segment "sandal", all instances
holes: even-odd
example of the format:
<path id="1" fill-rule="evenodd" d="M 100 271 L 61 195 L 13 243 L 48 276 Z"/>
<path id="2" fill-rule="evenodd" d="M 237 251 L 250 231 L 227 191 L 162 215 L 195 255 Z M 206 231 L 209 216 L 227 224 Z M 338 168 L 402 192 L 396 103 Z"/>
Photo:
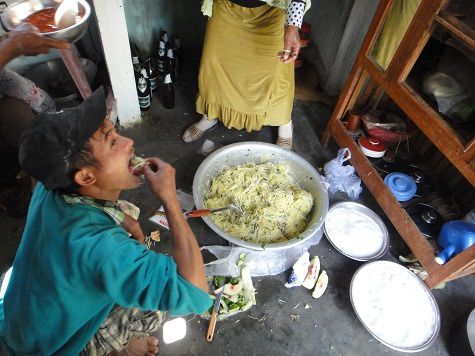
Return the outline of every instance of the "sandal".
<path id="1" fill-rule="evenodd" d="M 217 122 L 215 125 L 204 131 L 200 129 L 194 124 L 190 125 L 185 131 L 182 136 L 182 140 L 186 143 L 190 143 L 196 141 L 202 137 L 204 133 L 212 130 L 218 126 Z M 188 141 L 187 139 L 186 141 L 185 136 L 188 132 L 189 137 Z"/>
<path id="2" fill-rule="evenodd" d="M 288 138 L 284 138 L 280 136 L 278 136 L 276 143 L 276 145 L 278 145 L 286 149 L 291 150 L 292 148 L 293 141 L 293 137 Z"/>

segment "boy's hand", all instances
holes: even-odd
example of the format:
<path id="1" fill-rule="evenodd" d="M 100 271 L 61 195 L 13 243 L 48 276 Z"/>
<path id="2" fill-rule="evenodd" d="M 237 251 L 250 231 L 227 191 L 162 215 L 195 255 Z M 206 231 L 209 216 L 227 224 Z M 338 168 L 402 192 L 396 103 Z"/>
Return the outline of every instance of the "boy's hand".
<path id="1" fill-rule="evenodd" d="M 169 164 L 158 158 L 154 157 L 152 158 L 147 158 L 148 164 L 143 167 L 143 172 L 153 192 L 165 206 L 168 204 L 177 202 L 175 176 L 175 169 Z"/>

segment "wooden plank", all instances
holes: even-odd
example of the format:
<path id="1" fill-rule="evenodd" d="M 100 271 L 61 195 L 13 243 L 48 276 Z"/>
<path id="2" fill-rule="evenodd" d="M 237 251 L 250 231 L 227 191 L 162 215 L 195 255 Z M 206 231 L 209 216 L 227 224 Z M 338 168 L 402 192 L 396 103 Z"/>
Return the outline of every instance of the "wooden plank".
<path id="1" fill-rule="evenodd" d="M 460 40 L 467 46 L 475 50 L 475 30 L 466 24 L 451 13 L 447 10 L 443 10 L 435 17 L 435 21 L 436 21 L 454 36 Z"/>
<path id="2" fill-rule="evenodd" d="M 337 121 L 340 121 L 348 110 L 347 108 L 352 108 L 365 81 L 367 77 L 367 73 L 362 70 L 359 66 L 355 65 L 347 81 L 346 81 L 344 89 L 338 100 L 338 102 L 335 108 L 324 132 L 322 139 L 322 143 L 323 147 L 326 147 L 330 138 L 333 124 Z"/>
<path id="3" fill-rule="evenodd" d="M 475 188 L 475 168 L 470 164 L 465 161 L 461 155 L 464 148 L 457 134 L 421 97 L 408 86 L 404 83 L 393 83 L 388 80 L 370 60 L 366 59 L 363 64 L 373 79 L 381 85 L 385 91 L 419 128 L 427 137 L 449 160 Z"/>
<path id="4" fill-rule="evenodd" d="M 439 151 L 435 151 L 435 152 L 430 159 L 430 164 L 433 169 L 436 170 L 436 168 L 440 163 L 444 161 L 444 155 Z M 439 173 L 438 171 L 437 173 Z"/>
<path id="5" fill-rule="evenodd" d="M 473 137 L 464 150 L 463 155 L 462 153 L 463 159 L 467 162 L 468 162 L 472 161 L 475 157 L 475 137 Z"/>
<path id="6" fill-rule="evenodd" d="M 361 93 L 358 97 L 358 101 L 357 102 L 358 108 L 362 109 L 363 110 L 367 109 L 367 104 L 370 98 L 373 94 L 375 90 L 379 87 L 367 74 L 366 77 L 367 78 L 371 79 L 366 83 L 366 85 Z"/>
<path id="7" fill-rule="evenodd" d="M 375 14 L 371 23 L 349 76 L 345 84 L 322 138 L 322 145 L 327 146 L 331 133 L 331 127 L 336 120 L 341 120 L 348 108 L 352 108 L 363 85 L 364 85 L 363 77 L 367 75 L 366 73 L 363 74 L 361 63 L 372 48 L 376 40 L 379 33 L 379 30 L 384 22 L 385 16 L 389 10 L 394 0 L 381 0 L 376 10 Z M 357 88 L 357 85 L 362 86 Z"/>
<path id="8" fill-rule="evenodd" d="M 445 6 L 448 0 L 423 0 L 417 14 L 416 21 L 412 22 L 389 68 L 391 73 L 383 73 L 367 56 L 375 42 L 381 26 L 385 20 L 385 15 L 393 2 L 389 0 L 383 0 L 378 7 L 376 14 L 366 35 L 363 44 L 325 132 L 322 142 L 327 143 L 331 135 L 341 147 L 348 147 L 352 153 L 351 162 L 366 185 L 390 220 L 429 274 L 427 283 L 431 288 L 445 280 L 449 280 L 475 271 L 475 246 L 460 254 L 443 266 L 437 265 L 434 260 L 434 250 L 405 211 L 395 199 L 366 157 L 361 152 L 340 121 L 347 110 L 352 108 L 366 82 L 367 73 L 423 132 L 429 141 L 421 146 L 421 152 L 427 160 L 437 155 L 430 156 L 433 147 L 438 149 L 471 184 L 475 187 L 475 165 L 474 140 L 465 148 L 461 139 L 453 129 L 416 93 L 402 81 L 408 74 L 420 53 L 432 29 L 436 13 Z M 440 167 L 447 165 L 443 162 Z"/>
<path id="9" fill-rule="evenodd" d="M 465 269 L 470 268 L 469 273 L 475 260 L 475 245 L 472 245 L 470 248 L 464 251 L 457 255 L 442 266 L 433 271 L 425 281 L 425 282 L 429 288 L 433 288 L 442 282 L 450 280 L 455 278 L 462 273 Z"/>
<path id="10" fill-rule="evenodd" d="M 453 275 L 448 279 L 445 281 L 449 281 L 453 280 L 466 276 L 473 274 L 475 274 L 475 263 L 474 263 L 467 268 Z"/>
<path id="11" fill-rule="evenodd" d="M 446 0 L 422 0 L 414 17 L 417 21 L 412 20 L 387 70 L 387 77 L 396 82 L 404 81 L 407 77 L 430 37 L 432 32 L 432 23 L 440 8 L 445 4 Z"/>
<path id="12" fill-rule="evenodd" d="M 332 127 L 332 134 L 336 141 L 340 147 L 348 147 L 352 154 L 351 162 L 357 171 L 360 177 L 400 234 L 416 257 L 417 257 L 425 269 L 430 273 L 439 267 L 434 260 L 435 255 L 432 247 L 425 237 L 421 233 L 404 209 L 403 210 L 392 194 L 387 188 L 384 182 L 371 164 L 361 151 L 355 142 L 348 134 L 345 128 L 341 122 L 337 121 Z"/>

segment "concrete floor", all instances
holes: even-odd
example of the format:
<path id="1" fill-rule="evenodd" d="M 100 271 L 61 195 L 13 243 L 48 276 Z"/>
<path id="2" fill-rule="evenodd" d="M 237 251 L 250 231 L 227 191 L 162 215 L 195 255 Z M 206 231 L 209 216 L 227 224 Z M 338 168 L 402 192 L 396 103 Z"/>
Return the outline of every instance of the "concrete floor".
<path id="1" fill-rule="evenodd" d="M 169 345 L 161 344 L 161 355 L 330 355 L 396 355 L 401 354 L 388 348 L 372 337 L 358 320 L 352 309 L 349 296 L 349 287 L 352 276 L 361 263 L 347 258 L 333 249 L 324 237 L 319 244 L 310 249 L 311 255 L 319 255 L 323 267 L 328 273 L 330 281 L 328 289 L 321 299 L 314 300 L 305 288 L 286 289 L 284 285 L 288 272 L 275 276 L 253 278 L 257 293 L 257 305 L 248 311 L 218 322 L 214 340 L 211 344 L 205 340 L 208 323 L 199 317 L 187 316 L 187 337 L 183 340 Z M 185 63 L 185 68 L 176 84 L 176 109 L 164 110 L 155 97 L 150 111 L 144 114 L 143 122 L 123 132 L 135 140 L 136 152 L 148 156 L 157 156 L 173 164 L 177 171 L 177 187 L 190 193 L 195 171 L 204 158 L 199 152 L 204 139 L 191 144 L 183 144 L 180 137 L 184 129 L 198 118 L 194 110 L 194 98 L 196 91 L 196 74 L 197 62 Z M 296 102 L 293 113 L 295 127 L 294 150 L 316 167 L 320 167 L 335 155 L 336 147 L 324 151 L 319 140 L 332 110 L 320 104 Z M 433 345 L 420 355 L 448 355 L 448 337 L 451 325 L 457 319 L 475 307 L 475 290 L 474 277 L 470 276 L 447 284 L 446 289 L 433 291 L 439 305 L 442 322 L 440 335 Z M 2 242 L 0 271 L 11 265 L 25 220 L 0 217 L 2 229 Z M 249 140 L 271 142 L 275 140 L 276 130 L 268 127 L 259 132 L 249 133 L 226 129 L 222 125 L 205 136 L 219 146 Z M 140 221 L 146 234 L 156 228 L 147 219 L 160 204 L 145 184 L 138 189 L 124 193 L 123 197 L 137 204 L 142 210 Z M 201 219 L 192 219 L 190 224 L 201 245 L 226 244 L 226 242 L 208 228 Z M 366 190 L 361 201 L 375 210 L 386 222 L 391 233 L 392 249 L 383 259 L 394 260 L 399 252 L 400 238 Z M 154 249 L 166 253 L 171 253 L 170 233 L 162 230 L 162 240 Z M 343 195 L 332 196 L 332 201 L 345 199 Z M 307 303 L 311 308 L 305 309 Z M 161 341 L 161 331 L 158 336 Z"/>

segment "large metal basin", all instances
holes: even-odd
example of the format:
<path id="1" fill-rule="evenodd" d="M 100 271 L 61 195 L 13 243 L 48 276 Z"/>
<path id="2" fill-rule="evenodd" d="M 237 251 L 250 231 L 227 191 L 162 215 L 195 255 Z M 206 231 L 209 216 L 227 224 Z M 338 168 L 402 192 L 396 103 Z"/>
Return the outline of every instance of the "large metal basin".
<path id="1" fill-rule="evenodd" d="M 23 21 L 28 16 L 42 9 L 51 7 L 56 8 L 59 6 L 62 1 L 48 0 L 27 0 L 13 3 L 5 8 L 0 18 L 2 25 L 6 31 L 11 31 Z M 80 20 L 72 26 L 67 28 L 42 34 L 46 37 L 57 39 L 72 43 L 78 41 L 85 33 L 87 29 L 88 23 L 91 13 L 91 9 L 86 0 L 78 0 Z"/>
<path id="2" fill-rule="evenodd" d="M 195 175 L 193 183 L 193 195 L 196 207 L 200 209 L 204 207 L 203 202 L 209 191 L 211 181 L 219 172 L 226 168 L 248 162 L 256 163 L 271 162 L 284 162 L 288 164 L 290 174 L 298 183 L 300 187 L 308 191 L 313 195 L 315 202 L 307 229 L 296 238 L 283 242 L 266 244 L 265 246 L 255 243 L 248 242 L 235 237 L 224 231 L 219 227 L 208 217 L 202 217 L 206 224 L 219 235 L 233 244 L 255 250 L 271 250 L 286 249 L 298 245 L 312 236 L 321 229 L 328 209 L 328 195 L 320 176 L 312 165 L 300 156 L 293 152 L 272 144 L 257 142 L 243 142 L 226 146 L 216 151 L 206 158 L 199 167 Z"/>
<path id="3" fill-rule="evenodd" d="M 57 58 L 39 64 L 31 68 L 22 75 L 31 80 L 39 87 L 44 90 L 54 99 L 56 103 L 61 103 L 73 100 L 79 96 L 79 92 L 75 83 L 61 58 Z M 79 58 L 83 70 L 89 83 L 93 82 L 97 72 L 97 67 L 93 61 L 85 58 Z"/>

